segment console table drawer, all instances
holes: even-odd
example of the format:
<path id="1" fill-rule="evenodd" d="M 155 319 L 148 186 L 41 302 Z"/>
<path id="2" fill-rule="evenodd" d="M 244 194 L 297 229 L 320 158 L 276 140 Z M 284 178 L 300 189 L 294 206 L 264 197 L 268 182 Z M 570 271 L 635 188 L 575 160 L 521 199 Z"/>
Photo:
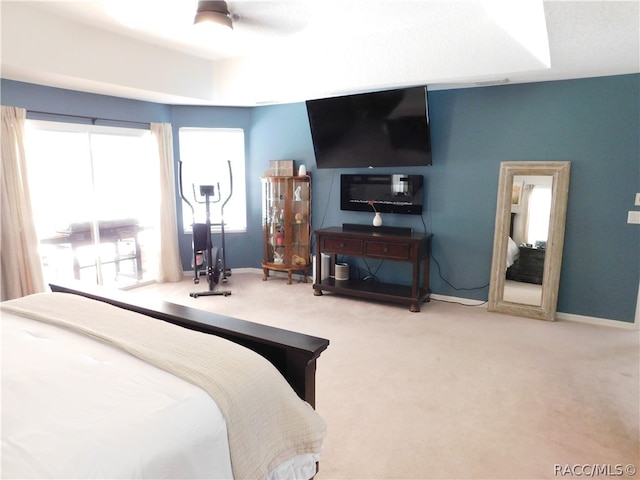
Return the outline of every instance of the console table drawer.
<path id="1" fill-rule="evenodd" d="M 365 242 L 365 254 L 367 255 L 383 257 L 388 259 L 409 260 L 410 250 L 410 245 L 402 243 L 378 242 Z"/>
<path id="2" fill-rule="evenodd" d="M 322 251 L 340 254 L 361 254 L 363 250 L 363 244 L 362 240 L 354 239 L 331 237 L 321 237 L 321 249 Z"/>
<path id="3" fill-rule="evenodd" d="M 314 232 L 316 236 L 314 286 L 313 284 L 314 295 L 323 295 L 324 290 L 340 294 L 344 294 L 367 299 L 408 304 L 411 312 L 419 312 L 422 303 L 429 300 L 430 295 L 429 282 L 429 254 L 432 235 L 401 231 L 370 229 L 350 229 L 342 227 L 328 227 Z M 351 278 L 346 282 L 336 280 L 322 270 L 328 267 L 330 271 L 337 261 L 337 255 L 385 260 L 408 262 L 412 264 L 412 274 L 406 276 L 411 285 L 401 282 L 386 283 L 381 281 L 369 282 L 368 279 Z M 322 267 L 322 253 L 331 255 L 330 265 Z"/>

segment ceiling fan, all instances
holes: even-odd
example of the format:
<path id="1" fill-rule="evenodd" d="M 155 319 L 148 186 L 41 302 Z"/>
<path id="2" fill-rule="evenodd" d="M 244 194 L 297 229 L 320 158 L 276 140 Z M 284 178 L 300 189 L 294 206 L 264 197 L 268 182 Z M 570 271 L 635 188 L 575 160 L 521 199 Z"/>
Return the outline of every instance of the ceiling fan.
<path id="1" fill-rule="evenodd" d="M 196 14 L 194 20 L 194 24 L 206 23 L 209 22 L 233 29 L 233 21 L 227 5 L 226 1 L 215 1 L 200 1 L 198 2 Z"/>
<path id="2" fill-rule="evenodd" d="M 231 29 L 248 30 L 258 33 L 287 35 L 298 32 L 306 27 L 309 22 L 309 8 L 307 2 L 289 1 L 248 1 L 228 2 L 220 0 L 200 0 L 197 4 L 197 8 L 193 24 L 210 23 Z"/>

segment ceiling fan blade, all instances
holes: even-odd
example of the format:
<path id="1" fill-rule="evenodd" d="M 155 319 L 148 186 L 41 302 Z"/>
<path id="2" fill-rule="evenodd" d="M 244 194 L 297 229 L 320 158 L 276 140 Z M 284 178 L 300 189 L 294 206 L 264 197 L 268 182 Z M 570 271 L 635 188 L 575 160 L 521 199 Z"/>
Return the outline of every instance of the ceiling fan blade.
<path id="1" fill-rule="evenodd" d="M 239 1 L 229 3 L 229 7 L 235 28 L 246 30 L 250 29 L 255 33 L 262 33 L 288 35 L 301 31 L 310 23 L 310 10 L 308 2 L 290 1 Z"/>

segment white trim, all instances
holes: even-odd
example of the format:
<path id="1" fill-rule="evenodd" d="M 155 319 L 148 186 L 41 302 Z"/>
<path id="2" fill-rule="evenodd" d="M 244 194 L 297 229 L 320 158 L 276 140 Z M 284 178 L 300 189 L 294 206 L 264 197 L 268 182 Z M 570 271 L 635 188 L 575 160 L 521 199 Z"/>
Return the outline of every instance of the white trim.
<path id="1" fill-rule="evenodd" d="M 458 297 L 436 294 L 431 294 L 430 298 L 434 300 L 452 303 L 462 304 L 466 306 L 485 307 L 485 309 L 487 305 L 487 301 Z"/>
<path id="2" fill-rule="evenodd" d="M 565 321 L 570 321 L 603 326 L 633 330 L 640 330 L 640 286 L 639 284 L 638 301 L 634 322 L 628 322 L 617 320 L 594 317 L 558 312 L 556 312 L 556 320 Z M 430 297 L 434 300 L 462 304 L 467 306 L 480 307 L 486 307 L 488 303 L 480 300 L 436 294 L 431 294 Z M 250 267 L 240 268 L 232 270 L 240 273 L 262 273 L 262 269 Z M 270 271 L 270 275 L 277 276 L 281 273 L 285 277 L 287 272 Z M 193 271 L 184 271 L 184 277 L 193 276 Z M 302 275 L 293 274 L 298 276 L 302 281 Z M 311 284 L 313 283 L 313 279 L 311 279 Z"/>
<path id="3" fill-rule="evenodd" d="M 594 317 L 558 312 L 556 314 L 556 320 L 571 321 L 604 326 L 634 330 L 634 329 L 638 329 L 638 324 L 637 320 L 633 322 L 628 322 L 617 320 Z"/>
<path id="4" fill-rule="evenodd" d="M 638 321 L 640 305 L 636 310 L 635 322 L 628 322 L 617 320 L 594 317 L 558 312 L 556 312 L 555 319 L 562 321 L 570 321 L 598 325 L 618 328 L 631 329 L 640 329 L 640 322 Z M 448 296 L 436 294 L 432 294 L 431 298 L 435 300 L 439 300 L 447 302 L 457 303 L 469 306 L 486 307 L 486 302 L 482 303 L 480 300 Z M 640 296 L 640 284 L 639 286 L 639 298 Z"/>

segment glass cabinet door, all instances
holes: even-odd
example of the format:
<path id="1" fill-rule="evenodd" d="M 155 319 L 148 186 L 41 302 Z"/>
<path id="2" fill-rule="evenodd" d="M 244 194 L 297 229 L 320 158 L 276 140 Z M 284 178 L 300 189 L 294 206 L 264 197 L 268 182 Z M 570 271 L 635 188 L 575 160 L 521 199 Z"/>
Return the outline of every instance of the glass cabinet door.
<path id="1" fill-rule="evenodd" d="M 285 261 L 286 208 L 289 184 L 285 181 L 280 181 L 280 179 L 267 179 L 264 183 L 263 225 L 265 232 L 265 251 L 264 260 L 269 263 L 284 265 Z"/>
<path id="2" fill-rule="evenodd" d="M 310 238 L 310 184 L 306 179 L 294 177 L 293 180 L 292 219 L 291 226 L 291 246 L 292 250 L 291 265 L 305 265 L 309 263 L 310 259 L 310 248 L 309 244 Z"/>
<path id="3" fill-rule="evenodd" d="M 262 265 L 266 280 L 269 270 L 284 270 L 289 272 L 289 284 L 292 271 L 304 271 L 306 280 L 307 271 L 311 268 L 310 253 L 310 229 L 311 197 L 310 176 L 300 176 L 298 177 L 263 177 L 263 210 L 264 252 Z"/>

